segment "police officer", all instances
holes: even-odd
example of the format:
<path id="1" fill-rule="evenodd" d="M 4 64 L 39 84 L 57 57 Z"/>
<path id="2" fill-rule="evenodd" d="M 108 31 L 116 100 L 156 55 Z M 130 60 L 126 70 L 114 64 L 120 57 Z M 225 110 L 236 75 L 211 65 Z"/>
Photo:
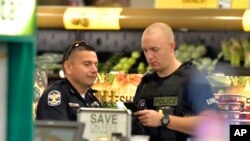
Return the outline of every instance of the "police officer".
<path id="1" fill-rule="evenodd" d="M 101 104 L 93 94 L 96 91 L 90 88 L 96 80 L 98 72 L 97 68 L 98 62 L 97 53 L 96 55 L 95 49 L 91 46 L 82 41 L 77 41 L 72 45 L 65 49 L 62 63 L 65 76 L 65 79 L 61 80 L 57 80 L 56 82 L 46 88 L 46 89 L 39 100 L 36 113 L 36 120 L 62 120 L 77 121 L 77 112 L 78 108 L 83 107 L 101 107 Z"/>
<path id="2" fill-rule="evenodd" d="M 189 61 L 182 64 L 176 59 L 174 52 L 175 46 L 174 35 L 172 29 L 167 24 L 161 23 L 152 23 L 143 33 L 141 43 L 144 54 L 148 63 L 152 69 L 152 73 L 147 74 L 143 77 L 141 82 L 138 87 L 135 95 L 134 102 L 144 106 L 143 110 L 133 113 L 136 118 L 133 123 L 133 134 L 144 134 L 149 135 L 151 141 L 186 141 L 190 135 L 195 135 L 195 130 L 202 118 L 202 113 L 210 110 L 217 111 L 218 109 L 216 102 L 213 97 L 212 89 L 205 77 L 199 72 L 194 64 Z"/>

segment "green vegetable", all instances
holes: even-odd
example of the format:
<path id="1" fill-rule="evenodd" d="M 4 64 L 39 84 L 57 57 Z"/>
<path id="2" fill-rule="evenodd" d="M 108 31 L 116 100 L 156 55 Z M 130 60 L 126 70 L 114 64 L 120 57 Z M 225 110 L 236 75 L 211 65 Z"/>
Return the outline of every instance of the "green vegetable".
<path id="1" fill-rule="evenodd" d="M 231 85 L 231 81 L 229 77 L 230 76 L 208 76 L 207 78 L 209 82 L 212 87 L 229 87 Z"/>

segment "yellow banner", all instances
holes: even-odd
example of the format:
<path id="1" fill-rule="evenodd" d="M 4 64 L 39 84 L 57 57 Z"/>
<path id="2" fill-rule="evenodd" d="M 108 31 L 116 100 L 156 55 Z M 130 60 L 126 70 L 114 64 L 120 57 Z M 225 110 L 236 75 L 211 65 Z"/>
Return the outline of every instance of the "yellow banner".
<path id="1" fill-rule="evenodd" d="M 250 8 L 249 5 L 249 0 L 232 0 L 231 4 L 232 2 L 232 4 L 231 8 L 234 9 L 245 9 Z"/>
<path id="2" fill-rule="evenodd" d="M 155 0 L 155 8 L 185 8 L 189 9 L 198 8 L 217 8 L 218 6 L 218 0 Z"/>
<path id="3" fill-rule="evenodd" d="M 64 24 L 64 27 L 67 29 L 74 29 L 85 30 L 83 29 L 92 30 L 118 30 L 120 29 L 119 20 L 120 14 L 122 10 L 122 8 L 97 8 L 91 7 L 87 8 L 77 7 L 69 7 L 71 8 L 67 8 L 64 14 L 63 20 Z"/>
<path id="4" fill-rule="evenodd" d="M 137 87 L 139 84 L 141 80 L 142 74 L 127 74 L 123 73 L 115 74 L 102 73 L 98 75 L 98 78 L 96 83 L 93 87 L 93 88 L 102 92 L 105 90 L 110 90 L 108 91 L 114 90 L 116 93 L 116 101 L 123 101 L 121 102 L 129 101 L 133 101 L 133 100 Z M 109 97 L 111 97 L 110 95 Z M 109 99 L 110 101 L 110 98 Z"/>

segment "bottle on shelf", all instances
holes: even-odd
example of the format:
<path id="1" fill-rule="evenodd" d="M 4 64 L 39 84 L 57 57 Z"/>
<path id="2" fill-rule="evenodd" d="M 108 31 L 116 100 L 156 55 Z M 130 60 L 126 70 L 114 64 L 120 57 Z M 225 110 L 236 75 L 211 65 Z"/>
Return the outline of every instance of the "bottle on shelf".
<path id="1" fill-rule="evenodd" d="M 117 109 L 116 96 L 116 91 L 115 90 L 111 90 L 111 108 Z"/>
<path id="2" fill-rule="evenodd" d="M 106 90 L 103 91 L 102 102 L 102 107 L 105 108 L 111 108 L 111 105 L 109 101 L 109 97 L 110 91 Z"/>

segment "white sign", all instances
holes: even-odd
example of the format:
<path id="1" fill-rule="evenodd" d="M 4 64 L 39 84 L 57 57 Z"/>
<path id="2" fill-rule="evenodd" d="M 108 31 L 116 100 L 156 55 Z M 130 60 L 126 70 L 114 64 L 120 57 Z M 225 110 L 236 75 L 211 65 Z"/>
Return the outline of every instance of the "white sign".
<path id="1" fill-rule="evenodd" d="M 8 76 L 7 71 L 7 59 L 8 61 L 7 49 L 6 44 L 0 43 L 0 79 L 0 104 L 1 102 L 0 111 L 0 115 L 3 115 L 1 116 L 0 117 L 0 141 L 4 141 L 6 140 L 7 126 L 7 120 L 6 122 L 7 116 L 6 118 L 7 112 L 7 74 Z"/>
<path id="2" fill-rule="evenodd" d="M 111 140 L 112 133 L 119 133 L 123 136 L 129 137 L 130 139 L 131 133 L 131 112 L 128 110 L 111 109 L 99 108 L 80 108 L 78 112 L 78 117 L 77 121 L 82 122 L 86 124 L 83 135 L 83 138 L 85 138 L 91 141 L 95 141 L 97 140 L 104 139 Z"/>
<path id="3" fill-rule="evenodd" d="M 31 35 L 34 31 L 33 32 L 34 17 L 36 2 L 35 0 L 0 0 L 0 26 L 1 24 L 0 31 L 0 35 Z"/>

